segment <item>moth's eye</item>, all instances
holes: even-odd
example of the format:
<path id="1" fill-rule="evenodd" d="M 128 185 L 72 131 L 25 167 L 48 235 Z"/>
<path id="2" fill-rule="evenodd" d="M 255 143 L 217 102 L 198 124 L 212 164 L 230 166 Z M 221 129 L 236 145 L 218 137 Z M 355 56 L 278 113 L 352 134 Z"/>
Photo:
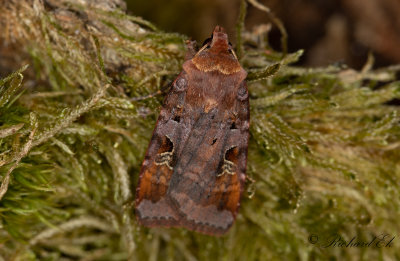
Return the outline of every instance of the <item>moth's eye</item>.
<path id="1" fill-rule="evenodd" d="M 210 49 L 211 46 L 209 42 L 207 45 L 207 42 L 204 46 L 203 44 L 203 47 L 197 52 L 200 53 L 206 49 Z"/>
<path id="2" fill-rule="evenodd" d="M 212 36 L 208 38 L 203 42 L 202 46 L 204 46 L 208 44 L 209 45 L 210 44 L 212 40 Z"/>
<path id="3" fill-rule="evenodd" d="M 237 59 L 237 57 L 235 53 L 232 48 L 229 48 L 228 50 L 231 55 L 236 59 Z"/>
<path id="4" fill-rule="evenodd" d="M 211 43 L 213 38 L 213 35 L 212 35 L 204 41 L 202 45 L 204 47 L 200 48 L 203 49 L 201 50 L 208 49 L 211 47 Z"/>

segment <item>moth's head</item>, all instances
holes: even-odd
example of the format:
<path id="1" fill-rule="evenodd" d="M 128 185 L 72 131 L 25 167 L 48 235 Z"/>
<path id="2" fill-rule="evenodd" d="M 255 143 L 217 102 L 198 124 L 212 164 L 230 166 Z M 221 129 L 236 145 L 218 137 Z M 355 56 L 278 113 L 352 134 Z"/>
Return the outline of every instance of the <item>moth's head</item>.
<path id="1" fill-rule="evenodd" d="M 231 44 L 229 41 L 228 36 L 223 28 L 219 26 L 216 26 L 210 38 L 209 38 L 204 41 L 203 46 L 201 49 L 203 52 L 214 53 L 216 54 L 229 56 L 237 60 L 237 58 L 235 54 Z"/>
<path id="2" fill-rule="evenodd" d="M 211 37 L 205 40 L 201 49 L 197 53 L 192 60 L 198 69 L 206 72 L 210 71 L 217 70 L 225 74 L 232 74 L 240 71 L 241 67 L 232 46 L 229 41 L 228 36 L 223 28 L 219 26 L 216 26 L 213 32 Z"/>

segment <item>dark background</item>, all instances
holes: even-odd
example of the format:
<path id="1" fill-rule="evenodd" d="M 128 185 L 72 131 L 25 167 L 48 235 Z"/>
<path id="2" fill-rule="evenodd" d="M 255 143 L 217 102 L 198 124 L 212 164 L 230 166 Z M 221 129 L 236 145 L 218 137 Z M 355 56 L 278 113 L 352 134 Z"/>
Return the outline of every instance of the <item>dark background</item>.
<path id="1" fill-rule="evenodd" d="M 299 49 L 305 49 L 305 54 L 300 63 L 307 66 L 324 66 L 334 63 L 345 63 L 352 67 L 359 69 L 365 64 L 369 51 L 373 52 L 375 59 L 375 68 L 397 63 L 400 63 L 400 0 L 260 0 L 259 2 L 268 6 L 283 22 L 288 32 L 289 38 L 288 43 L 289 51 L 295 51 Z M 126 0 L 130 14 L 140 16 L 152 22 L 162 30 L 181 33 L 189 36 L 201 43 L 210 35 L 215 25 L 222 25 L 231 36 L 231 40 L 234 44 L 235 28 L 240 4 L 240 0 L 172 0 L 168 1 L 154 0 Z M 246 21 L 246 29 L 251 30 L 257 25 L 270 23 L 266 14 L 249 5 Z M 274 25 L 269 35 L 270 43 L 275 49 L 280 50 L 280 34 Z"/>

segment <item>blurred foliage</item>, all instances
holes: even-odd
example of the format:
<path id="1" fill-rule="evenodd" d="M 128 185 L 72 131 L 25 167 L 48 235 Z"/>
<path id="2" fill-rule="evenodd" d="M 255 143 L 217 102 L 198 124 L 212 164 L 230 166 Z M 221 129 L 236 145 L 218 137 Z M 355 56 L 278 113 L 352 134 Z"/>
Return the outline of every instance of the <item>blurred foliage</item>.
<path id="1" fill-rule="evenodd" d="M 76 0 L 50 1 L 22 1 L 12 0 L 0 6 L 0 37 L 16 59 L 5 61 L 7 68 L 15 68 L 15 72 L 0 79 L 0 172 L 2 183 L 0 190 L 0 259 L 7 260 L 306 260 L 400 259 L 396 237 L 392 248 L 363 247 L 323 247 L 328 237 L 338 234 L 348 241 L 353 237 L 366 241 L 385 233 L 395 236 L 399 234 L 400 201 L 399 192 L 400 164 L 400 107 L 393 105 L 400 97 L 400 83 L 396 77 L 400 65 L 374 70 L 372 57 L 360 72 L 341 65 L 310 69 L 291 65 L 301 56 L 302 51 L 284 56 L 269 47 L 265 32 L 254 33 L 243 31 L 240 37 L 241 62 L 251 77 L 249 84 L 251 99 L 251 134 L 247 175 L 256 181 L 247 185 L 237 222 L 226 236 L 217 238 L 181 229 L 147 229 L 136 225 L 133 209 L 134 192 L 141 164 L 163 97 L 151 95 L 169 84 L 180 71 L 185 51 L 185 36 L 162 32 L 154 25 L 137 17 L 126 15 L 122 1 L 81 1 Z M 308 242 L 310 234 L 317 234 L 321 240 L 315 245 Z M 20 65 L 11 61 L 24 61 Z M 240 21 L 237 29 L 243 30 Z"/>
<path id="2" fill-rule="evenodd" d="M 292 52 L 303 48 L 306 51 L 299 62 L 304 66 L 316 67 L 320 66 L 324 67 L 334 62 L 342 62 L 354 68 L 361 69 L 370 51 L 374 53 L 376 59 L 375 66 L 381 67 L 400 62 L 400 53 L 397 48 L 400 44 L 400 0 L 395 0 L 257 0 L 256 2 L 266 4 L 282 21 L 289 36 L 288 50 Z M 132 0 L 126 0 L 128 11 L 136 16 L 140 16 L 155 23 L 163 30 L 185 34 L 200 42 L 209 37 L 211 32 L 216 24 L 224 27 L 231 36 L 235 34 L 234 29 L 240 7 L 240 0 L 220 0 L 216 1 L 202 0 L 191 0 L 189 5 L 187 0 L 170 0 L 166 3 L 159 0 L 148 0 L 144 1 Z M 256 30 L 262 24 L 273 22 L 274 18 L 252 5 L 249 4 L 246 21 L 246 28 Z M 279 47 L 283 28 L 271 27 L 268 43 L 272 46 Z M 233 44 L 236 39 L 230 39 Z"/>

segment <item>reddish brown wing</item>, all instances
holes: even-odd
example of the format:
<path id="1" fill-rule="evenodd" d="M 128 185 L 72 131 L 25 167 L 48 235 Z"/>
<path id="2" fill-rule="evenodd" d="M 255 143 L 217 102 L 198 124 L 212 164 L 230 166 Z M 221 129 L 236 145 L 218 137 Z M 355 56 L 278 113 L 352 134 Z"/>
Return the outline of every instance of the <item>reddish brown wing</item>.
<path id="1" fill-rule="evenodd" d="M 163 108 L 161 111 L 142 165 L 138 186 L 136 192 L 136 212 L 138 221 L 145 226 L 175 226 L 179 225 L 180 215 L 178 214 L 166 195 L 173 171 L 173 163 L 175 160 L 176 153 L 175 153 L 181 131 L 181 127 L 176 121 L 180 114 L 180 108 L 183 104 L 187 82 L 183 73 L 181 73 L 174 82 L 172 89 L 166 98 Z"/>

